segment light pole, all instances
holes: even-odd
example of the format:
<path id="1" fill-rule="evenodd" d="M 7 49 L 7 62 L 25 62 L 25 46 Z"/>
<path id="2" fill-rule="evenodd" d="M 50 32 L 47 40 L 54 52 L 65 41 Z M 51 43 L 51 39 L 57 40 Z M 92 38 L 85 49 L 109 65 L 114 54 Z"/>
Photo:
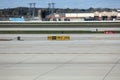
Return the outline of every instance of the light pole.
<path id="1" fill-rule="evenodd" d="M 51 3 L 52 7 L 52 15 L 54 12 L 55 3 Z"/>
<path id="2" fill-rule="evenodd" d="M 51 3 L 48 3 L 48 7 L 49 13 L 48 14 L 52 13 L 51 12 Z"/>
<path id="3" fill-rule="evenodd" d="M 31 13 L 32 3 L 29 3 L 29 7 L 30 5 L 29 10 L 29 18 L 31 18 Z"/>
<path id="4" fill-rule="evenodd" d="M 35 16 L 35 7 L 36 3 L 33 3 L 33 20 Z"/>
<path id="5" fill-rule="evenodd" d="M 36 3 L 29 3 L 30 8 L 29 8 L 29 18 L 31 18 L 32 17 L 32 20 L 35 17 L 35 5 L 36 5 Z M 31 9 L 32 9 L 32 12 L 31 12 Z M 32 14 L 31 14 L 32 13 Z"/>

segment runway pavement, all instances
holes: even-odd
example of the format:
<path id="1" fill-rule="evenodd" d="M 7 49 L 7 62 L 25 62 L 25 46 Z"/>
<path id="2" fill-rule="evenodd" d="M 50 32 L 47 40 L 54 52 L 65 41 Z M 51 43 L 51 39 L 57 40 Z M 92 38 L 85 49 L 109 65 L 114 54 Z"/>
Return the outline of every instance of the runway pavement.
<path id="1" fill-rule="evenodd" d="M 99 27 L 95 28 L 96 27 L 91 28 L 87 27 L 89 28 L 73 28 L 75 27 L 71 28 L 36 28 L 32 27 L 34 28 L 0 28 L 0 31 L 15 31 L 13 30 L 22 31 L 61 31 L 59 30 L 68 31 L 74 31 L 72 30 L 77 31 L 79 30 L 84 31 L 96 31 L 96 29 L 99 31 L 120 31 L 120 28 L 103 28 Z"/>
<path id="2" fill-rule="evenodd" d="M 9 41 L 0 41 L 0 80 L 120 80 L 120 40 L 105 40 L 88 40 L 77 40 L 73 39 L 75 40 L 65 41 L 47 41 L 39 40 L 41 41 L 35 40 L 30 40 L 19 41 L 15 40 Z M 111 38 L 118 37 L 119 39 L 119 34 L 110 35 L 100 34 L 88 35 L 90 34 L 78 35 L 74 35 L 70 34 L 70 36 L 75 37 L 102 37 L 113 37 Z M 23 34 L 19 36 L 30 37 L 31 37 L 49 36 L 47 34 L 43 35 L 27 35 Z M 4 38 L 9 36 L 9 38 L 18 36 L 17 34 L 12 35 L 6 34 L 2 35 L 0 35 L 0 38 L 4 37 Z"/>

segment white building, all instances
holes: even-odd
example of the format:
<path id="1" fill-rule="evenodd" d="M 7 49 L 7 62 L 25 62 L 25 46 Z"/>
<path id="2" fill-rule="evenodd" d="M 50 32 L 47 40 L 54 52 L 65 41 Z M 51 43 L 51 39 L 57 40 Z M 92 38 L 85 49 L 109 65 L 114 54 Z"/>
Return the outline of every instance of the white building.
<path id="1" fill-rule="evenodd" d="M 59 14 L 56 14 L 56 13 L 46 16 L 46 18 L 52 21 L 78 21 L 91 20 L 100 20 L 98 21 L 103 20 L 116 20 L 120 18 L 120 13 L 115 11 L 109 12 L 103 11 L 105 12 L 101 12 L 87 13 L 65 13 L 61 14 L 63 13 Z"/>

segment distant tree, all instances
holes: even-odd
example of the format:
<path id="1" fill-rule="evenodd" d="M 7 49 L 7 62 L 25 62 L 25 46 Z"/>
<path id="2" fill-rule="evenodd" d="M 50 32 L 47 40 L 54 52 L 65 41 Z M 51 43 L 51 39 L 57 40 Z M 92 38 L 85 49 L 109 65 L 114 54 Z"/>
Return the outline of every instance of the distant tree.
<path id="1" fill-rule="evenodd" d="M 27 18 L 27 16 L 28 18 L 30 13 L 29 12 L 29 8 L 27 7 L 18 7 L 16 8 L 12 8 L 0 9 L 0 17 L 6 18 L 7 17 L 22 17 L 23 16 Z M 92 7 L 88 9 L 76 9 L 78 8 L 72 9 L 68 8 L 64 9 L 60 8 L 56 8 L 54 12 L 57 13 L 81 13 L 79 12 L 83 13 L 87 12 L 91 12 L 100 11 L 98 12 L 107 11 L 117 11 L 117 9 L 103 8 L 92 8 Z M 50 9 L 46 8 L 35 8 L 35 16 L 38 16 L 38 10 L 41 9 L 42 11 L 43 18 L 45 18 L 45 16 L 50 14 Z"/>

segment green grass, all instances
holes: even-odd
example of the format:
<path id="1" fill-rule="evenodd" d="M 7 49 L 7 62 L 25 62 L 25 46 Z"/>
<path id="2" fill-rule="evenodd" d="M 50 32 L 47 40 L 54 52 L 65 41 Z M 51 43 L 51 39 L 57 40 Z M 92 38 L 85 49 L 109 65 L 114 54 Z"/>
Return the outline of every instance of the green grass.
<path id="1" fill-rule="evenodd" d="M 0 31 L 0 34 L 103 34 L 105 32 L 103 31 L 96 31 L 98 32 L 94 31 L 79 31 L 81 30 L 75 31 L 17 31 L 13 30 L 15 31 Z M 120 33 L 120 31 L 115 31 L 115 33 Z"/>
<path id="2" fill-rule="evenodd" d="M 120 22 L 1 22 L 0 25 L 0 27 L 5 26 L 29 26 L 27 25 L 32 26 L 40 26 L 38 27 L 43 26 L 62 26 L 60 27 L 69 26 L 67 27 L 72 26 L 79 26 L 86 27 L 87 25 L 87 27 L 91 26 L 95 26 L 106 27 L 111 27 L 109 26 L 114 27 L 120 27 Z"/>

